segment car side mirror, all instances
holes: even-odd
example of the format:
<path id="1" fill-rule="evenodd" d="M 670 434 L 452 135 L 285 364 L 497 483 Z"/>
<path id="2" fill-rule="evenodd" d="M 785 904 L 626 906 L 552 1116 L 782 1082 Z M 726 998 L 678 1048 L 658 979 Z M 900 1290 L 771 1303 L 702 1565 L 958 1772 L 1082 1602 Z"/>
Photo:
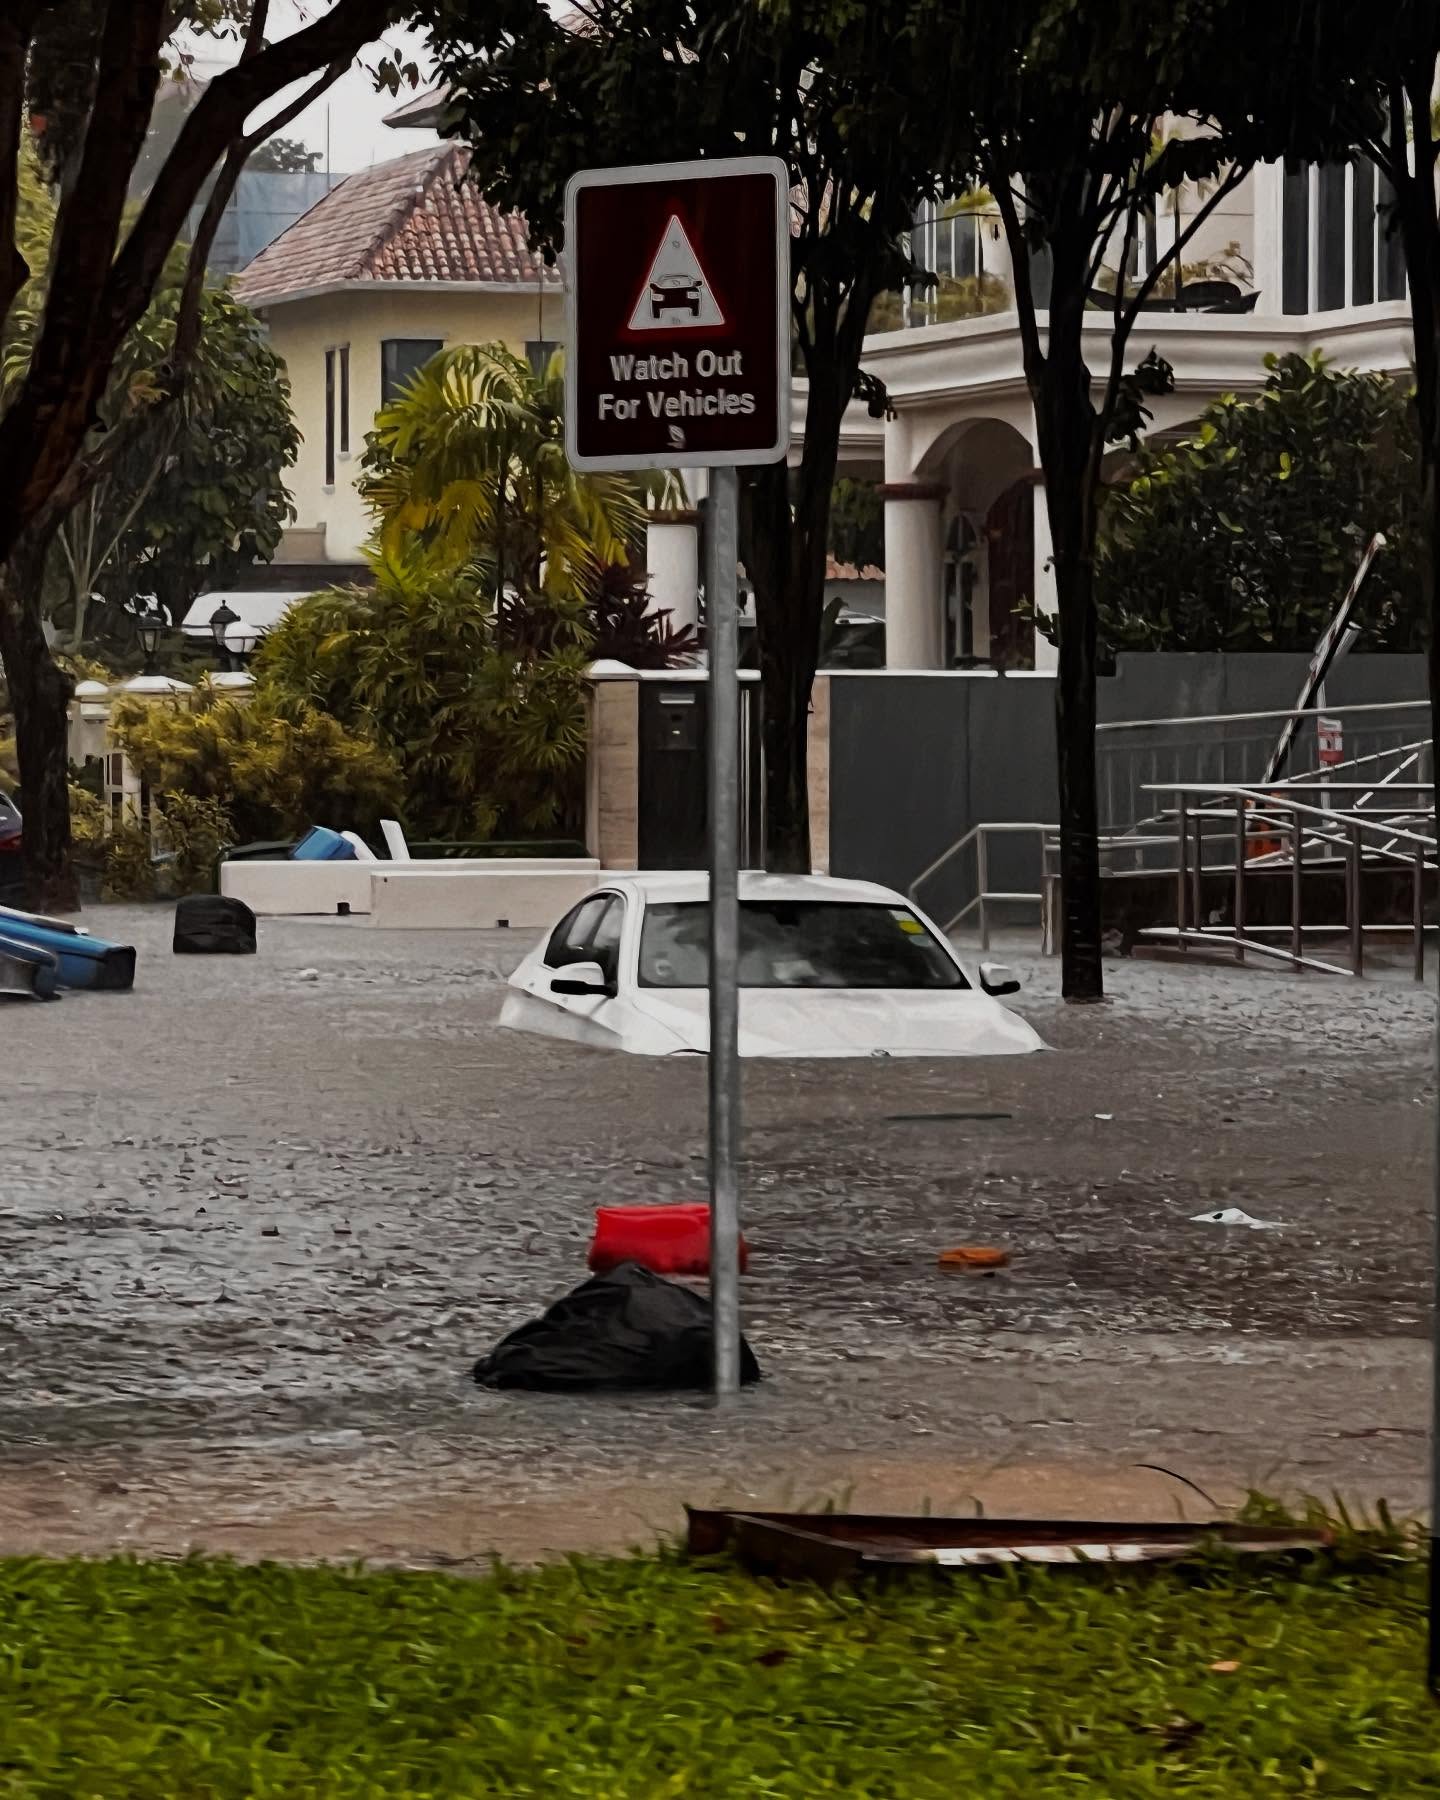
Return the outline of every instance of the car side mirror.
<path id="1" fill-rule="evenodd" d="M 981 986 L 984 992 L 994 998 L 1020 992 L 1021 981 L 1007 965 L 993 962 L 985 962 L 980 965 Z"/>
<path id="2" fill-rule="evenodd" d="M 599 963 L 592 961 L 579 961 L 565 966 L 553 976 L 550 985 L 553 993 L 570 996 L 589 996 L 612 997 L 616 991 L 615 984 L 608 979 Z"/>

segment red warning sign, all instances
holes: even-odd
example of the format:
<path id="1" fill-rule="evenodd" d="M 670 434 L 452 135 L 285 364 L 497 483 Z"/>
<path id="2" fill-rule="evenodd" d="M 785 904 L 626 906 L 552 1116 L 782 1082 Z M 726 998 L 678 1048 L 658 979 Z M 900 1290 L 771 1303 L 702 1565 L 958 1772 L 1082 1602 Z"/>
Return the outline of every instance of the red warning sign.
<path id="1" fill-rule="evenodd" d="M 598 469 L 737 465 L 783 460 L 789 441 L 790 299 L 788 181 L 784 163 L 774 158 L 738 158 L 586 171 L 571 179 L 566 202 L 567 325 L 566 442 L 573 466 Z"/>

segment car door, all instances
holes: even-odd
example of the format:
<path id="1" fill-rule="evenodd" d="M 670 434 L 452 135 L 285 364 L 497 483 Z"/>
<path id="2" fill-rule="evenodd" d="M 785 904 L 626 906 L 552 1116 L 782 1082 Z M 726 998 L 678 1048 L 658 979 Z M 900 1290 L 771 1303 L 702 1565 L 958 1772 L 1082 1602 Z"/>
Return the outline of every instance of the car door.
<path id="1" fill-rule="evenodd" d="M 614 1000 L 604 995 L 569 995 L 554 992 L 553 982 L 575 963 L 598 962 L 612 984 L 619 983 L 619 950 L 623 933 L 625 909 L 621 896 L 604 891 L 588 896 L 558 923 L 547 944 L 543 960 L 527 984 L 530 992 L 548 1002 L 558 1035 L 584 1042 L 604 1041 L 603 1021 L 597 1018 Z"/>

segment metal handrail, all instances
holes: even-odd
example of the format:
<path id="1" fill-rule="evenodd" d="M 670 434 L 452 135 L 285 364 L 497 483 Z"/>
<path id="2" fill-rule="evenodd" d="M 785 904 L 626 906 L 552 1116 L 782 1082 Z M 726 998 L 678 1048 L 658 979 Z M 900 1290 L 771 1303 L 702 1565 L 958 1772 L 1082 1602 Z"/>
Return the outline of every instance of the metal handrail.
<path id="1" fill-rule="evenodd" d="M 1243 784 L 1186 782 L 1146 785 L 1145 791 L 1176 795 L 1176 833 L 1179 849 L 1176 871 L 1176 926 L 1147 928 L 1146 934 L 1173 937 L 1183 950 L 1189 943 L 1229 942 L 1239 963 L 1249 951 L 1286 960 L 1297 971 L 1310 967 L 1343 974 L 1347 970 L 1303 955 L 1303 871 L 1306 840 L 1342 848 L 1345 883 L 1345 927 L 1349 942 L 1350 974 L 1359 978 L 1364 972 L 1363 870 L 1366 851 L 1365 834 L 1370 832 L 1387 840 L 1374 854 L 1408 864 L 1412 872 L 1412 919 L 1415 979 L 1424 980 L 1424 874 L 1440 865 L 1436 837 L 1396 823 L 1397 814 L 1412 825 L 1417 817 L 1435 823 L 1435 808 L 1397 808 L 1384 818 L 1349 809 L 1326 809 Z M 1248 844 L 1253 836 L 1269 837 L 1280 830 L 1289 833 L 1291 944 L 1288 952 L 1259 942 L 1246 927 Z M 1232 926 L 1228 929 L 1204 926 L 1201 918 L 1204 869 L 1203 821 L 1232 816 L 1234 849 Z M 1194 868 L 1189 865 L 1190 817 L 1196 823 Z M 1193 795 L 1208 802 L 1191 814 L 1188 802 Z M 1407 858 L 1395 848 L 1402 841 L 1415 847 Z"/>
<path id="2" fill-rule="evenodd" d="M 1169 718 L 1104 722 L 1096 726 L 1097 734 L 1162 727 L 1241 723 L 1325 717 L 1343 717 L 1381 712 L 1396 712 L 1430 708 L 1429 700 L 1416 700 L 1305 708 L 1173 717 Z"/>
<path id="3" fill-rule="evenodd" d="M 1332 825 L 1338 821 L 1346 821 L 1364 829 L 1387 833 L 1392 837 L 1401 837 L 1432 850 L 1438 846 L 1436 838 L 1405 831 L 1388 821 L 1357 812 L 1317 807 L 1275 796 L 1271 791 L 1238 784 L 1194 783 L 1142 784 L 1142 791 L 1182 795 L 1203 794 L 1246 800 L 1252 803 L 1246 811 L 1262 811 L 1268 806 L 1278 808 L 1283 814 L 1304 816 Z M 1411 812 L 1423 809 L 1406 809 Z"/>
<path id="4" fill-rule="evenodd" d="M 948 864 L 952 858 L 974 842 L 977 856 L 977 893 L 963 907 L 942 925 L 947 934 L 957 928 L 973 912 L 978 911 L 981 950 L 990 948 L 987 906 L 992 902 L 1045 904 L 1045 893 L 990 891 L 988 884 L 988 836 L 1040 833 L 1043 859 L 1045 834 L 1055 831 L 1053 826 L 1029 822 L 985 821 L 976 825 L 910 882 L 906 896 L 919 906 L 918 891 L 924 883 Z"/>

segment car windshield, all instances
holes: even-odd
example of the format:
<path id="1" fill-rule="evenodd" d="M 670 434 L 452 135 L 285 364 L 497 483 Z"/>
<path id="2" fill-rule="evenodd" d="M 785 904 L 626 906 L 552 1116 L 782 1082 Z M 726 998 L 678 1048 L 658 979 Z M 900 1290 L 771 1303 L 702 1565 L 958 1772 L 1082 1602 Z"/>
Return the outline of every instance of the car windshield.
<path id="1" fill-rule="evenodd" d="M 907 907 L 822 901 L 763 900 L 740 903 L 740 986 L 751 988 L 952 989 L 969 987 L 965 977 L 935 936 Z M 639 985 L 669 988 L 700 988 L 708 985 L 708 904 L 698 902 L 650 904 L 645 910 L 639 957 Z"/>

